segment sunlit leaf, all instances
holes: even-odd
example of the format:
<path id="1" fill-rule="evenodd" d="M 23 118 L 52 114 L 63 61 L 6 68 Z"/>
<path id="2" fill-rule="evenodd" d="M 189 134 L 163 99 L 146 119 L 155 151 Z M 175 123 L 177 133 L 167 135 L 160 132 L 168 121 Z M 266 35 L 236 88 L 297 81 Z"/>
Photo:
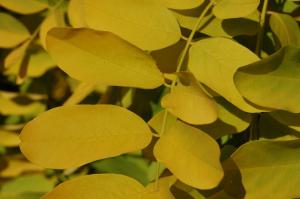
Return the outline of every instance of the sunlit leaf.
<path id="1" fill-rule="evenodd" d="M 188 125 L 178 120 L 172 127 L 163 134 L 156 144 L 154 150 L 155 157 L 161 162 L 181 181 L 191 186 L 201 189 L 210 189 L 216 187 L 223 177 L 223 171 L 219 161 L 220 155 L 220 150 L 217 142 L 204 132 Z"/>
<path id="2" fill-rule="evenodd" d="M 182 120 L 188 123 L 193 124 L 206 124 L 214 122 L 218 116 L 216 104 L 213 99 L 204 92 L 199 84 L 195 78 L 191 73 L 178 73 L 179 81 L 177 85 L 172 89 L 170 93 L 164 96 L 161 101 L 162 107 L 166 108 L 170 112 Z"/>
<path id="3" fill-rule="evenodd" d="M 65 26 L 64 15 L 63 11 L 61 9 L 57 8 L 47 17 L 45 19 L 42 23 L 42 26 L 41 24 L 39 35 L 42 46 L 46 49 L 46 38 L 48 31 L 52 29 L 52 28 L 59 27 L 63 27 Z"/>
<path id="4" fill-rule="evenodd" d="M 152 58 L 141 50 L 135 47 L 116 36 L 108 32 L 100 32 L 87 29 L 78 29 L 56 28 L 48 32 L 47 41 L 47 48 L 52 57 L 61 68 L 72 77 L 85 82 L 96 83 L 107 85 L 122 86 L 127 86 L 145 88 L 154 88 L 160 86 L 163 82 L 163 77 Z"/>
<path id="5" fill-rule="evenodd" d="M 170 11 L 159 2 L 155 0 L 138 0 L 140 1 L 132 0 L 103 0 L 99 1 L 87 0 L 83 0 L 84 4 L 84 15 L 87 25 L 91 28 L 98 30 L 112 32 L 127 41 L 144 50 L 154 50 L 164 48 L 177 42 L 180 38 L 180 29 L 175 17 L 171 13 Z"/>
<path id="6" fill-rule="evenodd" d="M 160 0 L 163 4 L 169 8 L 174 9 L 180 9 L 178 10 L 185 9 L 189 9 L 197 7 L 201 5 L 204 1 L 205 0 Z"/>
<path id="7" fill-rule="evenodd" d="M 76 178 L 72 180 L 67 181 L 61 184 L 48 194 L 41 198 L 44 199 L 64 199 L 68 198 L 77 199 L 98 199 L 102 198 L 109 199 L 140 199 L 142 194 L 144 190 L 143 186 L 133 179 L 123 175 L 113 174 L 95 174 Z"/>
<path id="8" fill-rule="evenodd" d="M 43 10 L 47 8 L 48 6 L 49 5 L 45 2 L 36 0 L 0 0 L 0 2 L 1 6 L 14 12 L 16 12 L 22 14 L 32 14 Z"/>
<path id="9" fill-rule="evenodd" d="M 272 109 L 280 109 L 296 113 L 300 113 L 300 106 L 299 102 L 300 98 L 299 92 L 300 76 L 300 48 L 290 46 L 286 46 L 272 56 L 239 69 L 234 76 L 235 83 L 238 89 L 245 98 L 255 104 Z"/>
<path id="10" fill-rule="evenodd" d="M 9 131 L 2 129 L 0 129 L 0 145 L 6 147 L 14 147 L 18 146 L 20 142 L 19 135 L 17 133 Z"/>
<path id="11" fill-rule="evenodd" d="M 83 7 L 83 0 L 70 0 L 67 14 L 70 22 L 73 27 L 78 28 L 82 27 L 86 27 L 86 23 L 84 18 Z"/>
<path id="12" fill-rule="evenodd" d="M 248 143 L 240 147 L 232 156 L 232 158 L 237 165 L 241 173 L 243 182 L 246 192 L 245 199 L 268 198 L 296 198 L 300 196 L 300 190 L 298 189 L 300 181 L 299 175 L 300 163 L 300 140 L 294 140 L 292 141 L 257 141 Z"/>
<path id="13" fill-rule="evenodd" d="M 21 142 L 20 147 L 24 155 L 33 162 L 48 168 L 69 168 L 79 166 L 100 159 L 116 156 L 123 153 L 134 151 L 144 148 L 150 143 L 152 135 L 150 129 L 144 121 L 132 112 L 120 107 L 112 105 L 75 105 L 56 108 L 46 112 L 40 115 L 25 126 L 21 133 Z"/>
<path id="14" fill-rule="evenodd" d="M 25 40 L 30 37 L 30 34 L 26 27 L 20 22 L 17 19 L 10 15 L 3 12 L 0 12 L 0 48 L 9 48 L 17 46 L 19 44 Z M 0 0 L 0 4 L 1 4 L 1 0 Z"/>
<path id="15" fill-rule="evenodd" d="M 259 6 L 260 0 L 218 0 L 216 3 L 216 4 L 213 9 L 213 13 L 214 13 L 216 17 L 223 19 L 233 18 L 237 18 L 246 16 L 254 12 L 257 8 Z"/>
<path id="16" fill-rule="evenodd" d="M 157 186 L 156 182 L 150 183 L 146 188 L 141 199 L 175 199 L 175 198 L 171 192 L 170 189 L 172 185 L 176 182 L 176 178 L 173 176 L 168 176 L 170 177 L 166 177 L 160 178 Z"/>
<path id="17" fill-rule="evenodd" d="M 290 15 L 271 12 L 270 22 L 270 26 L 272 30 L 279 40 L 281 44 L 281 46 L 292 45 L 300 45 L 300 30 L 298 25 L 295 19 L 291 16 Z"/>
<path id="18" fill-rule="evenodd" d="M 242 96 L 237 89 L 234 83 L 233 78 L 234 74 L 238 68 L 254 62 L 260 60 L 257 56 L 249 50 L 243 46 L 229 39 L 221 38 L 214 38 L 204 39 L 197 42 L 191 47 L 189 57 L 189 69 L 195 76 L 198 80 L 206 85 L 221 95 L 229 101 L 240 109 L 246 112 L 259 112 L 260 110 L 252 106 L 244 100 Z"/>

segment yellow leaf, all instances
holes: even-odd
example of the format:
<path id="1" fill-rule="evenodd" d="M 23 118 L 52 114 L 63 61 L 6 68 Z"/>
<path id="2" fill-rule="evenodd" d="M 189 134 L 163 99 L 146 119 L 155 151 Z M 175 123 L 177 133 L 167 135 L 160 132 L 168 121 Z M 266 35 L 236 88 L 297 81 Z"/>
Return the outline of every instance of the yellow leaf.
<path id="1" fill-rule="evenodd" d="M 237 18 L 246 16 L 254 12 L 257 8 L 259 6 L 260 0 L 218 0 L 216 3 L 216 4 L 213 9 L 213 13 L 214 13 L 216 17 L 223 19 L 233 18 Z"/>
<path id="2" fill-rule="evenodd" d="M 175 199 L 170 190 L 171 186 L 176 182 L 176 178 L 174 176 L 170 176 L 168 177 L 164 177 L 159 179 L 158 183 L 158 187 L 156 187 L 156 182 L 151 183 L 146 187 L 142 197 L 141 199 Z"/>
<path id="3" fill-rule="evenodd" d="M 0 12 L 0 48 L 11 48 L 16 46 L 25 40 L 30 37 L 30 34 L 26 27 L 20 22 L 17 19 L 10 15 L 2 12 Z"/>
<path id="4" fill-rule="evenodd" d="M 86 27 L 86 23 L 84 18 L 83 9 L 83 0 L 70 0 L 67 14 L 71 25 L 76 28 Z"/>
<path id="5" fill-rule="evenodd" d="M 9 178 L 16 177 L 24 173 L 34 172 L 38 172 L 43 171 L 43 168 L 42 168 L 31 163 L 27 161 L 20 158 L 15 157 L 11 156 L 9 156 L 5 159 L 7 159 L 7 165 L 4 169 L 0 170 L 0 177 L 5 178 Z"/>
<path id="6" fill-rule="evenodd" d="M 190 126 L 178 120 L 170 129 L 164 133 L 154 147 L 154 156 L 167 167 L 178 179 L 187 184 L 196 188 L 203 189 L 210 189 L 217 186 L 223 177 L 223 170 L 219 160 L 220 156 L 220 150 L 217 142 L 204 132 L 196 128 Z"/>
<path id="7" fill-rule="evenodd" d="M 84 0 L 84 15 L 87 25 L 91 28 L 98 30 L 111 32 L 119 36 L 125 40 L 144 50 L 155 50 L 163 48 L 176 43 L 180 38 L 180 28 L 175 18 L 167 8 L 155 0 L 111 0 L 103 0 L 99 1 L 91 0 Z"/>
<path id="8" fill-rule="evenodd" d="M 20 104 L 11 99 L 0 97 L 0 113 L 4 115 L 21 115 L 33 113 L 39 113 L 44 111 L 46 107 L 45 106 L 45 105 L 39 102 L 34 102 L 27 104 Z"/>
<path id="9" fill-rule="evenodd" d="M 31 42 L 30 41 L 26 41 L 20 46 L 12 50 L 5 58 L 4 63 L 4 67 L 7 69 L 17 64 L 20 66 L 24 59 L 26 54 L 26 52 Z M 16 70 L 19 71 L 19 68 Z"/>
<path id="10" fill-rule="evenodd" d="M 42 75 L 48 70 L 51 68 L 55 67 L 55 65 L 53 61 L 45 50 L 40 46 L 35 46 L 37 47 L 31 50 L 30 51 L 31 47 L 28 51 L 28 60 L 29 58 L 27 65 L 27 73 L 26 75 L 30 77 L 38 77 Z M 4 71 L 4 74 L 9 75 L 18 75 L 20 67 L 21 67 L 22 63 L 22 59 L 19 58 L 12 62 L 10 60 L 9 62 L 14 64 L 10 66 L 8 65 L 7 64 L 8 70 Z"/>
<path id="11" fill-rule="evenodd" d="M 163 4 L 169 8 L 174 9 L 182 10 L 183 9 L 191 9 L 199 6 L 205 1 L 203 0 L 160 0 Z"/>
<path id="12" fill-rule="evenodd" d="M 42 23 L 39 34 L 40 40 L 42 45 L 46 50 L 46 38 L 48 31 L 52 29 L 52 28 L 59 27 L 63 27 L 65 26 L 64 15 L 63 11 L 59 8 L 55 9 L 52 14 L 47 17 L 46 18 Z"/>
<path id="13" fill-rule="evenodd" d="M 204 92 L 199 84 L 195 78 L 191 73 L 178 73 L 179 81 L 177 85 L 172 89 L 170 93 L 164 96 L 161 102 L 162 106 L 163 107 L 176 116 L 180 119 L 188 123 L 193 124 L 208 124 L 214 122 L 218 116 L 216 104 L 213 99 Z"/>
<path id="14" fill-rule="evenodd" d="M 49 168 L 70 168 L 80 166 L 96 160 L 116 156 L 125 153 L 139 150 L 145 147 L 150 143 L 152 135 L 150 130 L 146 123 L 139 117 L 126 109 L 112 105 L 76 105 L 74 106 L 66 106 L 52 109 L 40 115 L 26 125 L 23 129 L 20 136 L 21 140 L 20 148 L 23 153 L 28 159 L 37 164 Z"/>
<path id="15" fill-rule="evenodd" d="M 0 0 L 0 4 L 5 8 L 17 13 L 24 14 L 32 14 L 43 10 L 47 8 L 48 6 L 49 5 L 45 2 L 40 1 L 36 0 Z"/>
<path id="16" fill-rule="evenodd" d="M 135 199 L 140 199 L 142 194 L 144 190 L 143 186 L 135 180 L 126 176 L 117 174 L 95 174 L 76 178 L 72 180 L 67 181 L 57 186 L 54 190 L 42 197 L 42 199 L 65 199 L 69 198 L 76 199 Z"/>
<path id="17" fill-rule="evenodd" d="M 14 147 L 18 146 L 20 142 L 19 135 L 17 133 L 0 129 L 0 145 L 6 147 Z"/>
<path id="18" fill-rule="evenodd" d="M 163 76 L 157 67 L 154 60 L 149 55 L 116 36 L 108 32 L 100 32 L 87 29 L 55 28 L 48 33 L 47 40 L 47 48 L 51 56 L 62 69 L 72 77 L 84 82 L 116 86 L 124 86 L 144 88 L 154 88 L 160 86 L 163 82 Z"/>
<path id="19" fill-rule="evenodd" d="M 246 112 L 262 112 L 245 101 L 241 94 L 237 89 L 234 83 L 233 79 L 234 75 L 238 68 L 257 61 L 260 59 L 256 55 L 246 48 L 230 39 L 216 37 L 216 38 L 203 39 L 197 42 L 191 47 L 189 55 L 189 69 L 195 76 L 198 80 L 206 85 L 214 91 L 221 95 L 225 98 L 230 102 L 240 109 Z"/>

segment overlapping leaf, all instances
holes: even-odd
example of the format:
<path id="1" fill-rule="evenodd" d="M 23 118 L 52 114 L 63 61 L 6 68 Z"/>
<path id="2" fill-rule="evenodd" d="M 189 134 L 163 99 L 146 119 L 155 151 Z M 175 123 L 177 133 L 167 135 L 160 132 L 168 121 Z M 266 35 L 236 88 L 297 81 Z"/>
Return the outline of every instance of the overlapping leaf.
<path id="1" fill-rule="evenodd" d="M 284 110 L 296 113 L 300 113 L 300 106 L 299 102 L 300 98 L 299 92 L 300 76 L 300 48 L 291 46 L 287 46 L 271 56 L 261 61 L 253 63 L 238 70 L 234 77 L 235 84 L 242 95 L 251 102 L 261 106 L 276 109 Z"/>
<path id="2" fill-rule="evenodd" d="M 239 92 L 234 84 L 233 77 L 237 69 L 241 67 L 259 60 L 257 56 L 249 50 L 243 46 L 229 39 L 221 38 L 214 38 L 204 39 L 197 42 L 191 47 L 189 55 L 189 68 L 198 80 L 206 85 L 221 95 L 229 101 L 240 109 L 246 112 L 259 112 L 260 110 L 252 106 L 244 100 L 242 96 Z"/>
<path id="3" fill-rule="evenodd" d="M 220 155 L 220 150 L 218 145 L 215 140 L 205 133 L 180 121 L 176 121 L 176 123 L 163 134 L 155 145 L 154 152 L 155 157 L 161 162 L 181 181 L 193 187 L 201 189 L 210 189 L 216 187 L 223 177 L 223 171 L 219 161 Z"/>
<path id="4" fill-rule="evenodd" d="M 55 28 L 48 33 L 47 40 L 47 49 L 55 62 L 67 73 L 71 76 L 77 79 L 85 82 L 96 83 L 107 85 L 136 87 L 143 88 L 154 88 L 160 86 L 163 82 L 163 77 L 152 58 L 144 52 L 116 36 L 108 32 L 100 32 L 88 29 Z"/>
<path id="5" fill-rule="evenodd" d="M 144 50 L 157 50 L 171 45 L 177 42 L 180 38 L 180 29 L 175 17 L 173 16 L 169 10 L 156 0 L 126 0 L 128 1 L 120 0 L 103 0 L 99 1 L 89 0 L 83 0 L 84 4 L 84 17 L 88 26 L 96 30 L 112 32 L 127 41 Z"/>

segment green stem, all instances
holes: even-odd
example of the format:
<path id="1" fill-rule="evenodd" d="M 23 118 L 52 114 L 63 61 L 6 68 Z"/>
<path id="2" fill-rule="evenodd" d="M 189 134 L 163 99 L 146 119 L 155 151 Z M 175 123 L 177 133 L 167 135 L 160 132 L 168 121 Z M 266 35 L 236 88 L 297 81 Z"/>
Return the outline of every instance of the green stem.
<path id="1" fill-rule="evenodd" d="M 267 9 L 269 1 L 270 0 L 264 0 L 264 2 L 262 10 L 260 17 L 260 29 L 257 39 L 256 45 L 256 49 L 255 51 L 258 56 L 262 55 L 261 54 L 261 48 L 264 32 L 264 28 L 266 19 Z"/>
<path id="2" fill-rule="evenodd" d="M 199 27 L 201 22 L 205 16 L 211 8 L 213 6 L 214 2 L 210 2 L 205 8 L 198 18 L 194 26 L 192 31 L 189 36 L 186 42 L 186 44 L 179 58 L 176 70 L 176 73 L 180 72 L 182 68 L 184 61 L 185 57 L 186 58 L 189 48 L 192 43 L 193 38 Z M 165 133 L 166 123 L 168 115 L 169 114 L 167 110 L 164 110 L 164 113 L 162 125 L 160 133 L 160 137 L 161 136 Z M 156 171 L 155 186 L 156 188 L 154 189 L 158 190 L 159 189 L 159 185 L 158 183 L 159 179 L 159 175 L 161 164 L 158 160 L 158 162 Z M 173 80 L 172 81 L 171 85 L 170 90 L 172 90 L 176 84 L 178 77 L 176 76 L 177 77 Z"/>

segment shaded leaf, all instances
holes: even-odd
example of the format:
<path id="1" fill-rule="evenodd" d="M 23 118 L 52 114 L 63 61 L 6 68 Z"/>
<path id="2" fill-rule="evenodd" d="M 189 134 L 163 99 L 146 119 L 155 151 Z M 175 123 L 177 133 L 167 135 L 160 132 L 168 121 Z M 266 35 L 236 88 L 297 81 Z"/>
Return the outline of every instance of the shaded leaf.
<path id="1" fill-rule="evenodd" d="M 300 196 L 300 191 L 298 188 L 300 181 L 299 175 L 300 163 L 300 141 L 299 140 L 287 141 L 260 141 L 250 142 L 240 147 L 232 156 L 232 158 L 237 165 L 241 173 L 244 187 L 245 187 L 246 193 L 245 199 L 266 198 L 296 198 Z"/>
<path id="2" fill-rule="evenodd" d="M 84 15 L 87 25 L 91 28 L 98 30 L 111 32 L 119 36 L 125 40 L 144 50 L 157 50 L 171 45 L 177 42 L 180 38 L 180 29 L 175 17 L 171 13 L 171 12 L 160 3 L 155 0 L 126 0 L 128 1 L 120 0 L 104 0 L 98 1 L 88 0 L 84 0 Z"/>
<path id="3" fill-rule="evenodd" d="M 0 145 L 6 147 L 14 147 L 18 146 L 20 142 L 19 135 L 17 133 L 9 131 L 2 129 L 0 129 Z"/>
<path id="4" fill-rule="evenodd" d="M 14 17 L 6 13 L 0 12 L 0 48 L 11 48 L 16 46 L 30 37 L 30 34 L 26 27 Z M 0 4 L 1 4 L 1 0 L 0 0 Z"/>
<path id="5" fill-rule="evenodd" d="M 286 111 L 274 111 L 269 113 L 271 116 L 279 122 L 297 131 L 300 131 L 300 114 L 291 113 Z"/>
<path id="6" fill-rule="evenodd" d="M 281 44 L 281 46 L 292 45 L 300 45 L 300 30 L 298 25 L 295 19 L 291 16 L 290 15 L 271 12 L 270 22 L 270 26 L 272 30 L 279 40 Z"/>
<path id="7" fill-rule="evenodd" d="M 184 122 L 177 121 L 172 127 L 163 134 L 156 144 L 154 150 L 155 157 L 161 162 L 181 181 L 191 186 L 201 189 L 210 189 L 216 187 L 223 177 L 223 171 L 219 161 L 220 155 L 220 150 L 217 142 L 208 135 L 200 130 L 183 123 Z M 210 156 L 206 156 L 209 152 Z"/>
<path id="8" fill-rule="evenodd" d="M 145 88 L 154 88 L 160 86 L 163 82 L 163 77 L 155 64 L 155 62 L 149 55 L 116 36 L 108 32 L 99 32 L 88 29 L 55 28 L 48 33 L 47 40 L 47 48 L 51 56 L 62 69 L 71 76 L 84 82 L 95 83 L 107 85 L 136 87 Z"/>
<path id="9" fill-rule="evenodd" d="M 5 8 L 17 13 L 24 14 L 32 14 L 43 10 L 47 8 L 48 6 L 49 5 L 45 2 L 36 0 L 0 0 L 0 4 Z"/>
<path id="10" fill-rule="evenodd" d="M 112 105 L 75 105 L 73 106 L 66 106 L 52 109 L 40 115 L 28 123 L 23 129 L 20 136 L 21 140 L 20 147 L 23 153 L 28 159 L 37 164 L 49 168 L 69 168 L 76 167 L 100 159 L 116 156 L 125 153 L 138 150 L 144 148 L 150 143 L 152 135 L 150 129 L 144 121 L 132 112 L 120 107 Z"/>
<path id="11" fill-rule="evenodd" d="M 235 84 L 242 95 L 248 100 L 257 105 L 271 109 L 280 109 L 296 113 L 300 111 L 300 106 L 299 102 L 300 98 L 299 92 L 300 76 L 300 48 L 291 46 L 287 46 L 269 57 L 241 68 L 237 71 L 234 77 Z"/>
<path id="12" fill-rule="evenodd" d="M 233 78 L 234 74 L 238 68 L 254 62 L 260 60 L 257 56 L 249 50 L 243 46 L 229 39 L 221 38 L 214 38 L 204 39 L 197 42 L 191 47 L 189 55 L 189 69 L 195 76 L 198 80 L 206 85 L 221 95 L 229 101 L 240 109 L 246 112 L 257 112 L 262 111 L 252 106 L 244 100 L 242 96 L 239 92 L 234 84 Z"/>

